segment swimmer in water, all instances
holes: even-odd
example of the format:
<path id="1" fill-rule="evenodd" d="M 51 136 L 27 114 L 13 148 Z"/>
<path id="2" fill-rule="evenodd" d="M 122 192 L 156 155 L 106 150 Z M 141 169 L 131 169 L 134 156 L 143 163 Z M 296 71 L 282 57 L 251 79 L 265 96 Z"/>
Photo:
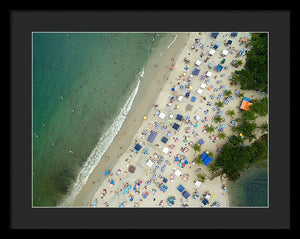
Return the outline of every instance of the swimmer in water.
<path id="1" fill-rule="evenodd" d="M 106 97 L 107 95 L 108 97 L 108 94 L 103 88 L 102 90 Z"/>

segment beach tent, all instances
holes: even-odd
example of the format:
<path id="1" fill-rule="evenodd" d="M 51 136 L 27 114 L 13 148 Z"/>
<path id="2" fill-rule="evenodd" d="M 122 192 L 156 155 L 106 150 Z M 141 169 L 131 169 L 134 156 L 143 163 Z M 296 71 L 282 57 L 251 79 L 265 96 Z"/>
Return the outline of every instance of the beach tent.
<path id="1" fill-rule="evenodd" d="M 177 114 L 176 119 L 180 121 L 182 121 L 183 116 L 179 114 Z"/>
<path id="2" fill-rule="evenodd" d="M 180 184 L 177 188 L 177 189 L 179 192 L 183 192 L 185 188 L 181 185 Z"/>
<path id="3" fill-rule="evenodd" d="M 202 94 L 203 90 L 199 88 L 197 91 L 198 94 Z"/>
<path id="4" fill-rule="evenodd" d="M 205 166 L 208 166 L 209 164 L 213 159 L 213 158 L 208 156 L 207 152 L 203 153 L 200 157 Z"/>
<path id="5" fill-rule="evenodd" d="M 211 32 L 211 37 L 216 38 L 217 38 L 217 37 L 219 33 L 217 32 L 213 32 L 212 34 Z"/>
<path id="6" fill-rule="evenodd" d="M 237 32 L 233 32 L 232 31 L 231 36 L 237 36 L 238 33 Z"/>
<path id="7" fill-rule="evenodd" d="M 143 147 L 141 145 L 137 144 L 136 144 L 134 148 L 137 152 L 138 151 Z"/>
<path id="8" fill-rule="evenodd" d="M 186 191 L 185 190 L 182 194 L 183 197 L 187 199 L 189 199 L 187 198 L 191 195 Z"/>
<path id="9" fill-rule="evenodd" d="M 149 159 L 146 164 L 147 166 L 151 168 L 153 166 L 154 162 Z"/>
<path id="10" fill-rule="evenodd" d="M 213 48 L 216 49 L 219 47 L 220 43 L 221 42 L 217 42 L 214 46 Z"/>
<path id="11" fill-rule="evenodd" d="M 211 61 L 208 65 L 209 68 L 213 68 L 216 64 L 216 63 L 212 61 L 212 63 Z"/>
<path id="12" fill-rule="evenodd" d="M 194 96 L 192 96 L 191 99 L 192 102 L 195 102 L 196 101 L 196 97 Z"/>
<path id="13" fill-rule="evenodd" d="M 195 184 L 198 188 L 201 184 L 201 182 L 200 181 L 196 181 Z"/>
<path id="14" fill-rule="evenodd" d="M 208 204 L 209 203 L 207 199 L 203 199 L 202 202 L 204 205 Z"/>
<path id="15" fill-rule="evenodd" d="M 175 128 L 173 129 L 178 130 L 179 126 L 178 124 L 174 123 L 173 127 L 171 128 Z"/>
<path id="16" fill-rule="evenodd" d="M 251 109 L 248 107 L 254 103 L 251 103 L 249 98 L 245 97 L 244 98 L 241 104 L 240 109 L 247 111 L 248 111 Z"/>
<path id="17" fill-rule="evenodd" d="M 159 118 L 164 119 L 166 115 L 165 113 L 161 112 L 160 111 Z"/>
<path id="18" fill-rule="evenodd" d="M 212 72 L 208 71 L 207 70 L 206 76 L 210 77 L 212 74 Z"/>
<path id="19" fill-rule="evenodd" d="M 169 150 L 169 148 L 165 147 L 164 147 L 162 151 L 167 154 Z"/>
<path id="20" fill-rule="evenodd" d="M 157 132 L 156 132 L 152 130 L 151 130 L 150 134 L 147 140 L 148 141 L 152 143 L 154 140 L 157 134 Z"/>
<path id="21" fill-rule="evenodd" d="M 201 61 L 200 60 L 196 60 L 195 65 L 199 66 L 201 63 Z"/>
<path id="22" fill-rule="evenodd" d="M 183 96 L 180 95 L 178 98 L 178 101 L 182 101 L 183 97 Z"/>
<path id="23" fill-rule="evenodd" d="M 200 71 L 199 69 L 195 68 L 192 73 L 192 75 L 198 75 Z"/>
<path id="24" fill-rule="evenodd" d="M 205 89 L 206 85 L 207 84 L 203 83 L 199 86 L 203 89 Z"/>
<path id="25" fill-rule="evenodd" d="M 228 53 L 228 51 L 224 49 L 221 54 L 221 55 L 226 56 Z"/>
<path id="26" fill-rule="evenodd" d="M 201 145 L 202 145 L 206 142 L 202 139 L 201 139 L 197 142 Z"/>
<path id="27" fill-rule="evenodd" d="M 216 68 L 216 71 L 219 72 L 223 69 L 223 65 L 222 67 L 219 63 Z"/>
<path id="28" fill-rule="evenodd" d="M 175 175 L 179 177 L 182 173 L 178 168 L 174 173 Z"/>
<path id="29" fill-rule="evenodd" d="M 209 52 L 209 55 L 214 55 L 216 51 L 213 49 L 212 48 Z"/>
<path id="30" fill-rule="evenodd" d="M 167 143 L 168 139 L 169 138 L 164 137 L 163 136 L 161 140 L 163 143 Z"/>

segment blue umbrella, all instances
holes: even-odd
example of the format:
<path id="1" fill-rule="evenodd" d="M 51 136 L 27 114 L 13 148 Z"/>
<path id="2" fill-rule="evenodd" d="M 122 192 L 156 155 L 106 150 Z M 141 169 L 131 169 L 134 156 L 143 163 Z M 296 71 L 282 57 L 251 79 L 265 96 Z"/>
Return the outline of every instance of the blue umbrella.
<path id="1" fill-rule="evenodd" d="M 243 48 L 240 53 L 240 57 L 244 52 L 244 48 Z"/>
<path id="2" fill-rule="evenodd" d="M 105 176 L 107 176 L 110 172 L 111 171 L 107 170 L 105 172 Z"/>
<path id="3" fill-rule="evenodd" d="M 180 85 L 180 89 L 183 89 L 185 87 L 182 85 Z"/>
<path id="4" fill-rule="evenodd" d="M 173 91 L 175 91 L 175 88 L 170 89 Z"/>

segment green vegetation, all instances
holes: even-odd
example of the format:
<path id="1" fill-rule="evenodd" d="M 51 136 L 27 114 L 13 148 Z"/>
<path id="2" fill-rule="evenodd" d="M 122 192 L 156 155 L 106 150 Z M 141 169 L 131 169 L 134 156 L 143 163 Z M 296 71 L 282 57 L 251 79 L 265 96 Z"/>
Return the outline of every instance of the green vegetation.
<path id="1" fill-rule="evenodd" d="M 230 136 L 228 142 L 223 145 L 221 151 L 217 156 L 214 162 L 208 167 L 214 176 L 225 175 L 229 180 L 234 181 L 240 178 L 241 172 L 247 169 L 252 165 L 267 165 L 268 149 L 268 123 L 265 122 L 258 126 L 256 123 L 257 116 L 266 116 L 268 113 L 268 98 L 265 97 L 260 100 L 255 100 L 251 106 L 249 111 L 243 111 L 241 117 L 236 119 L 238 123 L 232 130 L 238 134 Z M 267 93 L 268 81 L 268 35 L 265 33 L 252 33 L 251 42 L 248 44 L 252 47 L 246 54 L 246 63 L 244 69 L 234 72 L 231 81 L 235 84 L 240 83 L 242 90 L 259 90 Z M 258 127 L 263 135 L 258 138 L 258 140 L 254 132 Z M 228 116 L 232 117 L 235 115 L 233 109 L 226 112 Z M 226 134 L 219 133 L 219 138 L 226 138 Z M 242 62 L 238 60 L 237 61 L 233 61 L 236 67 Z M 217 102 L 216 104 L 219 108 L 223 107 L 222 102 Z M 249 145 L 244 144 L 245 139 L 253 143 Z M 226 92 L 225 96 L 230 96 L 233 92 Z M 239 97 L 243 98 L 245 93 L 240 93 Z M 215 117 L 215 122 L 219 122 L 219 119 Z"/>
<path id="2" fill-rule="evenodd" d="M 252 133 L 257 127 L 255 120 L 257 117 L 254 113 L 253 111 L 244 111 L 242 115 L 242 118 L 237 118 L 236 121 L 241 123 L 237 126 L 234 126 L 233 129 L 234 132 L 238 132 L 243 134 L 243 136 L 251 142 L 254 139 L 256 139 L 256 135 Z"/>
<path id="3" fill-rule="evenodd" d="M 201 145 L 198 143 L 194 143 L 196 144 L 192 145 L 193 150 L 194 148 L 195 153 L 198 152 L 202 151 L 201 150 Z"/>
<path id="4" fill-rule="evenodd" d="M 221 123 L 223 119 L 221 116 L 217 115 L 218 116 L 214 117 L 214 121 L 217 123 Z"/>
<path id="5" fill-rule="evenodd" d="M 228 90 L 224 92 L 224 95 L 228 97 L 230 97 L 232 95 L 232 91 L 230 90 Z"/>
<path id="6" fill-rule="evenodd" d="M 232 117 L 235 115 L 235 111 L 233 110 L 228 110 L 227 112 L 227 116 L 228 115 Z"/>
<path id="7" fill-rule="evenodd" d="M 224 132 L 220 132 L 218 135 L 219 138 L 221 139 L 225 139 L 227 136 Z"/>
<path id="8" fill-rule="evenodd" d="M 239 59 L 239 60 L 234 61 L 233 59 L 232 64 L 235 68 L 237 68 L 242 65 L 243 61 Z"/>
<path id="9" fill-rule="evenodd" d="M 206 131 L 211 134 L 212 133 L 214 132 L 215 128 L 215 127 L 211 125 L 209 127 L 207 124 Z"/>
<path id="10" fill-rule="evenodd" d="M 264 134 L 262 133 L 268 132 L 268 124 L 269 123 L 265 122 L 261 125 L 257 127 L 261 129 L 261 133 Z"/>
<path id="11" fill-rule="evenodd" d="M 268 99 L 269 98 L 265 97 L 260 100 L 255 101 L 252 105 L 249 106 L 250 110 L 257 114 L 261 116 L 266 116 L 268 113 Z"/>
<path id="12" fill-rule="evenodd" d="M 220 108 L 224 107 L 224 102 L 219 101 L 215 103 L 216 107 L 217 105 L 219 109 Z"/>
<path id="13" fill-rule="evenodd" d="M 240 176 L 240 172 L 246 170 L 250 165 L 259 163 L 263 160 L 267 159 L 268 149 L 268 139 L 267 134 L 264 134 L 250 146 L 246 146 L 242 144 L 243 141 L 241 137 L 237 136 L 232 136 L 228 143 L 223 145 L 221 153 L 217 156 L 216 161 L 212 164 L 211 168 L 215 171 L 219 170 L 221 173 L 226 175 L 229 180 L 233 181 L 237 180 Z"/>
<path id="14" fill-rule="evenodd" d="M 200 182 L 204 183 L 206 179 L 206 175 L 204 174 L 198 174 L 197 177 Z"/>
<path id="15" fill-rule="evenodd" d="M 235 83 L 239 82 L 242 90 L 260 90 L 264 92 L 268 92 L 268 33 L 251 33 L 251 39 L 249 43 L 252 48 L 246 53 L 246 61 L 245 68 L 238 71 L 235 71 L 232 77 L 232 82 Z"/>

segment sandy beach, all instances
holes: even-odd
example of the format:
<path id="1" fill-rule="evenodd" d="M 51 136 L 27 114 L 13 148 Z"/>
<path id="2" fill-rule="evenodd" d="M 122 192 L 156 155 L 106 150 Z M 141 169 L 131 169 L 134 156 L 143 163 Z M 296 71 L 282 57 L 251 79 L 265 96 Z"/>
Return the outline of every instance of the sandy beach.
<path id="1" fill-rule="evenodd" d="M 239 32 L 237 37 L 233 37 L 227 32 L 220 32 L 216 39 L 212 38 L 210 32 L 179 33 L 176 40 L 161 57 L 161 62 L 156 66 L 156 62 L 149 61 L 142 80 L 149 82 L 143 86 L 147 88 L 142 95 L 137 96 L 138 102 L 126 120 L 122 128 L 78 195 L 72 206 L 83 207 L 230 207 L 230 198 L 224 188 L 227 184 L 226 179 L 218 177 L 211 180 L 208 166 L 196 164 L 192 161 L 206 151 L 212 152 L 215 160 L 220 148 L 227 140 L 218 138 L 218 133 L 221 128 L 228 137 L 232 134 L 231 121 L 240 116 L 241 112 L 239 108 L 242 98 L 238 96 L 238 92 L 243 92 L 245 97 L 252 99 L 259 99 L 265 96 L 258 92 L 240 90 L 238 86 L 231 86 L 229 78 L 235 70 L 240 70 L 243 66 L 236 68 L 230 64 L 232 60 L 241 59 L 245 64 L 245 54 L 237 55 L 246 46 L 240 42 L 241 37 L 249 38 L 251 34 Z M 223 102 L 228 98 L 221 94 L 225 89 L 231 90 L 233 94 L 229 102 L 220 109 L 216 109 L 215 103 L 219 101 Z M 195 153 L 192 145 L 203 139 L 200 152 Z M 206 181 L 195 185 L 199 173 L 207 175 Z M 216 128 L 214 133 L 210 134 L 205 131 L 204 125 L 212 125 Z M 224 118 L 222 123 L 213 123 L 213 117 L 218 114 Z M 152 143 L 147 140 L 152 130 L 156 135 Z M 263 121 L 267 121 L 267 117 L 259 117 L 256 122 L 259 126 Z M 229 110 L 235 110 L 235 116 L 231 117 L 225 113 Z M 219 64 L 224 67 L 221 71 L 217 72 L 214 67 Z M 210 52 L 218 41 L 219 45 L 214 52 Z M 179 127 L 176 131 L 173 127 L 175 122 Z M 134 150 L 137 144 L 142 147 L 138 150 Z M 229 40 L 233 40 L 230 45 L 225 44 Z M 109 170 L 109 174 L 105 176 L 105 170 Z M 256 133 L 259 138 L 260 133 L 257 129 Z M 201 72 L 193 72 L 194 68 Z M 182 116 L 182 119 L 178 120 L 178 115 Z M 155 68 L 153 72 L 146 71 Z M 226 62 L 220 63 L 224 58 Z M 161 141 L 163 137 L 166 142 Z"/>

